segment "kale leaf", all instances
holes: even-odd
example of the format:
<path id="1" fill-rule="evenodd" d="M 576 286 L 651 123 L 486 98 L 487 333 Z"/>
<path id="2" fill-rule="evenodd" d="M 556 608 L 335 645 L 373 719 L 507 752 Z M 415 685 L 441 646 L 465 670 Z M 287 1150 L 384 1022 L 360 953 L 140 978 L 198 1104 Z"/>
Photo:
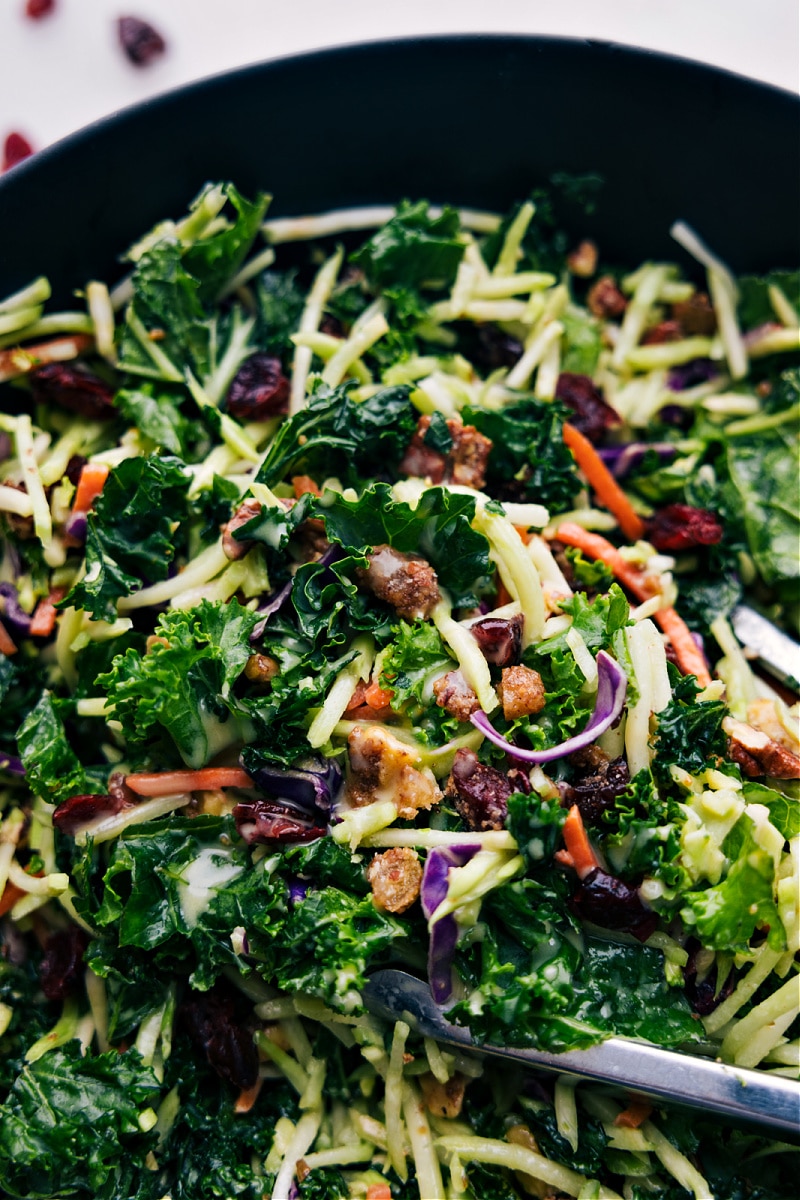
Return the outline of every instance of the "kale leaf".
<path id="1" fill-rule="evenodd" d="M 743 518 L 749 549 L 760 575 L 769 586 L 784 585 L 796 599 L 800 581 L 800 558 L 797 551 L 800 540 L 800 519 L 798 505 L 798 480 L 800 476 L 800 453 L 796 423 L 727 440 L 725 458 L 730 484 L 734 490 Z"/>
<path id="2" fill-rule="evenodd" d="M 269 203 L 269 197 L 260 192 L 252 202 L 245 199 L 232 183 L 226 183 L 223 189 L 227 200 L 236 217 L 223 228 L 216 229 L 212 234 L 193 241 L 183 253 L 183 263 L 187 272 L 199 281 L 198 294 L 201 303 L 207 305 L 216 301 L 222 288 L 240 268 L 257 235 Z"/>
<path id="3" fill-rule="evenodd" d="M 86 771 L 68 741 L 63 721 L 59 713 L 59 705 L 49 691 L 44 691 L 39 701 L 22 722 L 17 735 L 19 753 L 26 770 L 27 781 L 31 791 L 56 804 L 72 795 L 99 793 L 104 789 L 98 786 L 91 773 Z"/>
<path id="4" fill-rule="evenodd" d="M 123 389 L 117 392 L 114 398 L 114 405 L 126 419 L 134 424 L 145 441 L 150 443 L 152 449 L 159 449 L 184 459 L 188 459 L 193 425 L 182 413 L 177 399 L 163 391 L 156 393 L 152 385 L 144 383 L 141 388 L 135 390 Z"/>
<path id="5" fill-rule="evenodd" d="M 658 780 L 666 784 L 670 781 L 669 767 L 674 764 L 692 773 L 701 773 L 712 756 L 724 756 L 726 741 L 721 725 L 727 711 L 723 701 L 698 701 L 696 697 L 700 689 L 694 676 L 682 676 L 668 663 L 673 698 L 658 716 L 658 729 L 655 740 L 654 771 Z"/>
<path id="6" fill-rule="evenodd" d="M 388 285 L 413 288 L 432 283 L 445 287 L 451 286 L 466 246 L 460 237 L 460 219 L 456 209 L 446 207 L 437 217 L 430 217 L 427 201 L 402 201 L 391 219 L 351 256 L 351 260 L 363 269 L 370 282 L 379 288 Z"/>

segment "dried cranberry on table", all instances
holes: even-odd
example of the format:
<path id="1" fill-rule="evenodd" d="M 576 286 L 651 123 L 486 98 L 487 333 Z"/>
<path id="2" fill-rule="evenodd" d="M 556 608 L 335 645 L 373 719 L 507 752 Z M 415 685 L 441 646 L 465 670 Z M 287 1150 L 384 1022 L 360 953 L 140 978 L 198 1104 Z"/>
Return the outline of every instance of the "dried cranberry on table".
<path id="1" fill-rule="evenodd" d="M 117 24 L 119 41 L 128 59 L 136 66 L 145 66 L 166 51 L 166 41 L 151 24 L 137 17 L 120 17 Z"/>
<path id="2" fill-rule="evenodd" d="M 713 545 L 721 541 L 724 532 L 723 527 L 717 516 L 709 511 L 683 504 L 675 503 L 658 510 L 647 523 L 647 537 L 651 544 L 661 553 L 677 553 L 702 546 Z"/>
<path id="3" fill-rule="evenodd" d="M 2 163 L 2 171 L 7 171 L 32 155 L 34 151 L 29 140 L 19 133 L 14 131 L 8 134 L 5 140 Z"/>
<path id="4" fill-rule="evenodd" d="M 283 373 L 280 359 L 263 353 L 257 353 L 245 360 L 232 381 L 227 394 L 227 407 L 230 414 L 238 419 L 258 421 L 287 411 L 290 388 L 289 381 Z"/>
<path id="5" fill-rule="evenodd" d="M 25 16 L 30 19 L 34 20 L 38 20 L 50 14 L 55 10 L 56 4 L 56 0 L 27 0 L 25 7 Z"/>
<path id="6" fill-rule="evenodd" d="M 568 421 L 591 442 L 596 444 L 602 440 L 607 429 L 620 423 L 620 418 L 613 408 L 605 401 L 600 391 L 588 376 L 576 373 L 562 372 L 557 381 L 555 397 L 573 411 Z"/>

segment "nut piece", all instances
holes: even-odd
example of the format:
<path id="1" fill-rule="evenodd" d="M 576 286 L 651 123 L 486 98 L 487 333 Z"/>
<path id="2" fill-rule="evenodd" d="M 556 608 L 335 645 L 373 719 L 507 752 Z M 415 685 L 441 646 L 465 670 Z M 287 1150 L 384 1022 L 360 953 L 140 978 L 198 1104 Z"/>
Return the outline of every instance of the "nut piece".
<path id="1" fill-rule="evenodd" d="M 442 797 L 432 772 L 428 769 L 418 770 L 412 764 L 417 761 L 415 752 L 402 743 L 384 728 L 376 725 L 367 727 L 355 726 L 348 738 L 350 770 L 347 785 L 347 799 L 357 808 L 377 800 L 389 800 L 394 803 L 401 817 L 412 820 L 419 809 L 428 809 Z"/>
<path id="2" fill-rule="evenodd" d="M 244 669 L 244 674 L 248 680 L 258 683 L 269 683 L 280 671 L 280 665 L 274 658 L 258 653 L 250 654 Z"/>
<path id="3" fill-rule="evenodd" d="M 364 569 L 360 568 L 356 571 L 357 579 L 378 597 L 393 606 L 401 617 L 411 621 L 428 617 L 440 598 L 436 572 L 422 556 L 401 553 L 386 544 L 375 547 L 369 556 L 369 566 Z"/>
<path id="4" fill-rule="evenodd" d="M 613 319 L 620 317 L 627 308 L 627 300 L 620 290 L 612 276 L 607 275 L 600 278 L 589 291 L 587 297 L 587 304 L 590 310 L 594 315 L 602 318 Z"/>
<path id="5" fill-rule="evenodd" d="M 451 418 L 446 421 L 452 444 L 446 454 L 435 449 L 426 443 L 425 436 L 431 424 L 431 417 L 425 414 L 420 419 L 415 433 L 399 466 L 401 474 L 430 479 L 432 483 L 448 482 L 480 490 L 484 487 L 486 465 L 493 443 L 472 425 L 465 426 L 459 418 Z"/>
<path id="6" fill-rule="evenodd" d="M 572 274 L 581 278 L 590 278 L 596 272 L 598 259 L 598 249 L 594 242 L 584 239 L 567 257 L 567 265 Z"/>
<path id="7" fill-rule="evenodd" d="M 437 705 L 462 722 L 467 722 L 472 714 L 480 709 L 480 703 L 476 695 L 467 682 L 460 670 L 454 670 L 436 680 L 433 685 L 433 690 Z"/>
<path id="8" fill-rule="evenodd" d="M 418 1081 L 422 1092 L 424 1106 L 434 1115 L 453 1119 L 460 1115 L 468 1081 L 467 1077 L 457 1072 L 444 1084 L 439 1082 L 429 1071 L 420 1076 Z"/>
<path id="9" fill-rule="evenodd" d="M 533 669 L 520 665 L 502 669 L 502 678 L 497 690 L 503 707 L 504 716 L 508 721 L 540 712 L 545 704 L 545 688 L 540 674 Z"/>
<path id="10" fill-rule="evenodd" d="M 238 540 L 232 536 L 234 531 L 243 526 L 261 514 L 261 503 L 253 497 L 244 501 L 236 510 L 230 519 L 222 528 L 222 549 L 227 558 L 234 561 L 242 558 L 246 555 L 253 544 L 252 540 Z"/>
<path id="11" fill-rule="evenodd" d="M 418 855 L 412 848 L 398 848 L 390 849 L 374 857 L 367 871 L 367 878 L 371 886 L 374 899 L 378 908 L 393 913 L 404 913 L 418 899 L 423 872 Z"/>
<path id="12" fill-rule="evenodd" d="M 729 738 L 729 753 L 731 758 L 740 765 L 745 774 L 751 777 L 768 776 L 781 779 L 800 779 L 800 756 L 774 741 L 764 733 L 743 722 L 727 716 L 721 726 Z"/>

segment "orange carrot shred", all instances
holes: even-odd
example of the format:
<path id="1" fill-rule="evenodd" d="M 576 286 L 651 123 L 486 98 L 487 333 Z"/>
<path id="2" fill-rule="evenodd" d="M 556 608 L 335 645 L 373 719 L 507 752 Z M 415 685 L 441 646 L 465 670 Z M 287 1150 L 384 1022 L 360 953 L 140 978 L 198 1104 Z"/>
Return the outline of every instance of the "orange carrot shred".
<path id="1" fill-rule="evenodd" d="M 314 480 L 309 475 L 299 475 L 292 477 L 291 481 L 296 499 L 300 499 L 303 494 L 309 493 L 316 496 L 321 496 L 321 490 Z"/>
<path id="2" fill-rule="evenodd" d="M 579 877 L 582 878 L 600 865 L 586 833 L 579 807 L 574 805 L 569 809 L 562 831 L 567 849 Z"/>
<path id="3" fill-rule="evenodd" d="M 47 598 L 40 600 L 32 617 L 29 632 L 31 636 L 44 637 L 50 636 L 54 630 L 57 617 L 57 611 L 55 606 L 63 597 L 66 589 L 60 588 L 51 590 Z"/>
<path id="4" fill-rule="evenodd" d="M 619 550 L 604 538 L 588 531 L 573 522 L 564 522 L 558 528 L 555 536 L 558 541 L 580 549 L 589 556 L 605 563 L 624 586 L 640 601 L 644 601 L 656 594 L 657 585 L 655 580 L 624 559 Z M 712 680 L 703 656 L 686 624 L 673 607 L 665 607 L 654 613 L 654 619 L 670 640 L 682 673 L 695 675 L 701 687 L 706 687 Z"/>
<path id="5" fill-rule="evenodd" d="M 20 888 L 11 882 L 7 882 L 4 890 L 0 898 L 0 917 L 9 912 L 20 899 L 26 894 L 24 890 Z"/>
<path id="6" fill-rule="evenodd" d="M 236 1100 L 234 1107 L 235 1114 L 245 1114 L 251 1110 L 259 1094 L 263 1084 L 263 1080 L 259 1077 L 251 1087 L 242 1090 Z"/>
<path id="7" fill-rule="evenodd" d="M 567 422 L 563 425 L 563 440 L 572 452 L 577 464 L 595 493 L 599 502 L 613 514 L 626 538 L 631 541 L 638 541 L 645 536 L 645 525 L 641 518 L 635 511 L 630 501 L 590 441 L 574 426 Z"/>
<path id="8" fill-rule="evenodd" d="M 382 688 L 378 683 L 372 682 L 366 689 L 364 696 L 366 704 L 372 708 L 378 710 L 390 706 L 393 695 L 393 691 Z"/>
<path id="9" fill-rule="evenodd" d="M 615 1127 L 636 1129 L 650 1116 L 653 1110 L 653 1105 L 642 1097 L 634 1097 L 628 1107 L 619 1113 L 614 1119 L 613 1123 Z"/>
<path id="10" fill-rule="evenodd" d="M 4 625 L 0 621 L 0 653 L 10 656 L 17 652 L 17 647 Z"/>
<path id="11" fill-rule="evenodd" d="M 252 779 L 240 768 L 217 767 L 194 770 L 180 770 L 155 773 L 135 773 L 127 776 L 125 782 L 137 794 L 143 796 L 173 795 L 196 790 L 212 790 L 227 787 L 249 788 L 253 786 Z"/>
<path id="12" fill-rule="evenodd" d="M 109 467 L 99 463 L 86 463 L 82 468 L 73 503 L 73 513 L 84 513 L 88 512 L 102 491 L 109 473 Z"/>

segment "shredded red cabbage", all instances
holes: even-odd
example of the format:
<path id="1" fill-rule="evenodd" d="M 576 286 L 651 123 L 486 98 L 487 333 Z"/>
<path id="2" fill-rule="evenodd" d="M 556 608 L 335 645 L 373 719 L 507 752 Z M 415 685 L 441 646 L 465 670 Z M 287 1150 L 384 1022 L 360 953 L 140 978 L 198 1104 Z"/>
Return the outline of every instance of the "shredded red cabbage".
<path id="1" fill-rule="evenodd" d="M 485 712 L 479 710 L 470 717 L 471 722 L 492 742 L 505 750 L 509 757 L 528 762 L 539 763 L 556 760 L 593 743 L 599 735 L 616 722 L 623 709 L 627 687 L 627 678 L 624 671 L 610 655 L 601 650 L 597 653 L 598 686 L 595 710 L 583 731 L 557 746 L 541 751 L 520 749 L 495 730 Z"/>
<path id="2" fill-rule="evenodd" d="M 455 845 L 444 847 L 437 847 L 428 852 L 420 888 L 420 900 L 424 915 L 428 921 L 447 895 L 449 870 L 453 867 L 462 867 L 477 853 L 480 847 L 476 845 Z M 433 997 L 437 1004 L 444 1005 L 450 999 L 453 990 L 452 971 L 452 961 L 458 939 L 458 926 L 453 914 L 448 914 L 436 922 L 430 930 L 428 958 L 428 975 Z"/>

